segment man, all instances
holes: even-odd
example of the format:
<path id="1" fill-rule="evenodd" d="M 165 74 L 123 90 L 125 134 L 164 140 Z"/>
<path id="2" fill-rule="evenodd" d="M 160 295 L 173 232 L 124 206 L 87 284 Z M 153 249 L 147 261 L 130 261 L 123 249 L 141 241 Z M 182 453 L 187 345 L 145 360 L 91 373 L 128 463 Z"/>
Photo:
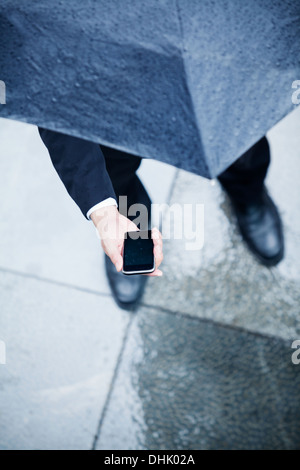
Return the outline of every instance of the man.
<path id="1" fill-rule="evenodd" d="M 125 276 L 120 272 L 122 268 L 122 245 L 124 232 L 137 229 L 136 225 L 117 210 L 117 202 L 120 196 L 127 196 L 128 206 L 137 203 L 146 205 L 149 215 L 151 210 L 151 201 L 136 173 L 142 158 L 81 139 L 39 128 L 40 135 L 48 150 L 53 164 L 70 195 L 80 208 L 85 217 L 92 219 L 102 241 L 102 246 L 106 254 L 105 260 L 106 272 L 113 295 L 119 306 L 130 309 L 137 304 L 142 295 L 146 280 L 146 276 Z M 284 246 L 282 226 L 278 210 L 266 190 L 264 182 L 270 161 L 270 151 L 267 139 L 264 137 L 219 176 L 219 181 L 231 199 L 237 217 L 238 225 L 245 241 L 250 249 L 262 263 L 268 266 L 276 265 L 283 258 Z M 154 229 L 154 249 L 156 268 L 152 275 L 159 277 L 162 273 L 158 268 L 163 258 L 161 233 Z"/>

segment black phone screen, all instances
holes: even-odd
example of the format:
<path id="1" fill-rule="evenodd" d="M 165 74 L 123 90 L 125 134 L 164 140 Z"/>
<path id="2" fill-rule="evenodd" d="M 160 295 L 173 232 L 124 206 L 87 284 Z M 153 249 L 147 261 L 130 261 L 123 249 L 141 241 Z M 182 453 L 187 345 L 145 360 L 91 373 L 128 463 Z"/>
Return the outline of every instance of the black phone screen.
<path id="1" fill-rule="evenodd" d="M 127 232 L 125 236 L 124 244 L 123 259 L 123 271 L 128 272 L 145 271 L 149 271 L 153 269 L 154 265 L 153 245 L 153 241 L 151 237 L 151 230 L 143 231 Z"/>

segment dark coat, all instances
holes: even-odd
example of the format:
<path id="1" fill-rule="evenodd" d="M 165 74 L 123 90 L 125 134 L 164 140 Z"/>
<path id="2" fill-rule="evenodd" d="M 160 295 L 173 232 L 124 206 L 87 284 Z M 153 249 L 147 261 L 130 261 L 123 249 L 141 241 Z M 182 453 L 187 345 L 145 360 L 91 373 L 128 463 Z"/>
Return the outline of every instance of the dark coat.
<path id="1" fill-rule="evenodd" d="M 300 0 L 108 0 L 87 0 L 81 1 L 41 0 L 37 1 L 1 0 L 0 15 L 0 79 L 6 83 L 6 104 L 0 106 L 0 116 L 30 123 L 126 151 L 144 157 L 154 158 L 208 177 L 214 177 L 226 168 L 268 131 L 271 127 L 292 109 L 292 82 L 300 77 Z"/>

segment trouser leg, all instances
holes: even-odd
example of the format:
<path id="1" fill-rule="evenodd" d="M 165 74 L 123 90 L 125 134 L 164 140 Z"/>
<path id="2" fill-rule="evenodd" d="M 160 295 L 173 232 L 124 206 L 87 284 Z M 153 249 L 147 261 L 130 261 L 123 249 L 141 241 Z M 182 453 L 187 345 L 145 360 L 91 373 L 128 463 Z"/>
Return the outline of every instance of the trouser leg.
<path id="1" fill-rule="evenodd" d="M 260 197 L 262 193 L 264 182 L 270 162 L 270 151 L 268 142 L 265 136 L 246 152 L 234 163 L 225 171 L 221 174 L 218 178 L 224 188 L 235 202 L 245 204 L 256 202 Z"/>
<path id="2" fill-rule="evenodd" d="M 100 147 L 105 158 L 107 170 L 113 185 L 118 201 L 120 213 L 132 220 L 143 230 L 147 229 L 149 224 L 151 223 L 151 201 L 149 196 L 142 183 L 136 174 L 137 171 L 141 163 L 142 158 L 125 152 L 120 151 L 101 145 Z M 134 209 L 131 213 L 130 206 L 141 203 L 143 207 L 137 208 L 137 213 Z M 125 196 L 127 197 L 126 201 L 120 199 L 120 196 Z M 136 219 L 138 213 L 140 216 L 138 223 Z"/>

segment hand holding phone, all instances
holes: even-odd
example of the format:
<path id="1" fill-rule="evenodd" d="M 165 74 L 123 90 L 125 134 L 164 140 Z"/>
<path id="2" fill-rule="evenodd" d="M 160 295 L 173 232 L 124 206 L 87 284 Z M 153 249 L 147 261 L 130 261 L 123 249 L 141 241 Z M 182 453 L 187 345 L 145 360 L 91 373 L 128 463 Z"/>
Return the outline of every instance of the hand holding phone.
<path id="1" fill-rule="evenodd" d="M 115 206 L 109 206 L 93 211 L 91 217 L 101 240 L 101 244 L 104 251 L 110 259 L 119 273 L 121 271 L 123 266 L 124 238 L 127 232 L 138 231 L 136 224 L 121 214 Z M 163 259 L 163 247 L 162 236 L 157 228 L 152 228 L 152 236 L 154 247 L 155 268 L 154 272 L 146 273 L 150 276 L 162 276 L 162 272 L 158 269 Z"/>
<path id="2" fill-rule="evenodd" d="M 154 245 L 152 238 L 152 233 L 150 229 L 146 231 L 141 231 L 127 232 L 124 237 L 123 260 L 123 273 L 127 275 L 140 274 L 149 274 L 154 272 L 155 268 Z"/>

